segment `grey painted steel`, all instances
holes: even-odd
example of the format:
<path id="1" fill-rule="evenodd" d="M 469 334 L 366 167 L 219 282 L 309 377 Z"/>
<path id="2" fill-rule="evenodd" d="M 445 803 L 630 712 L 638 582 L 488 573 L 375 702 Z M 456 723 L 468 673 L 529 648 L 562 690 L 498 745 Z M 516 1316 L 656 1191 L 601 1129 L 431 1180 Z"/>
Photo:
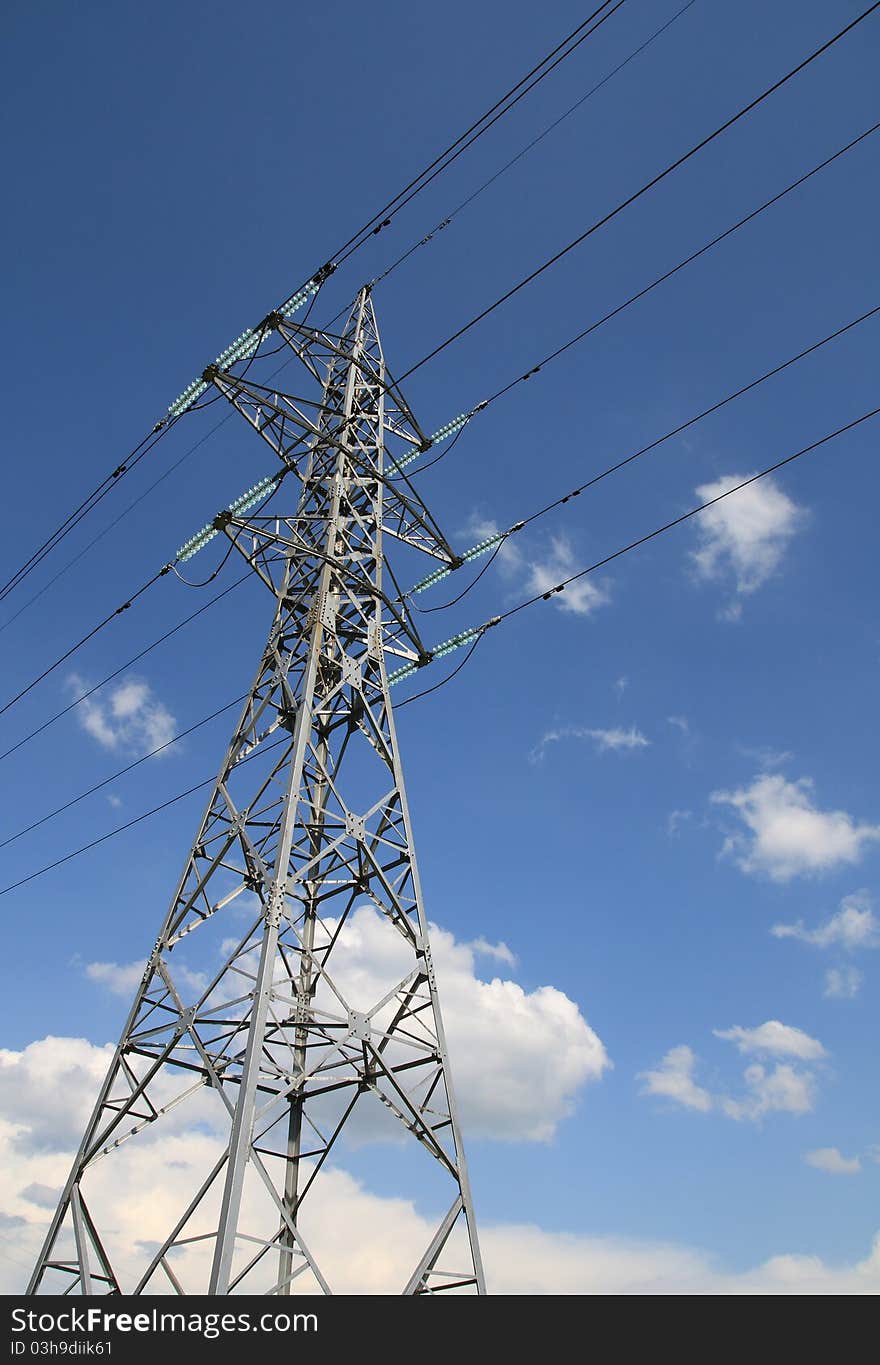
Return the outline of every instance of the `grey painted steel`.
<path id="1" fill-rule="evenodd" d="M 312 397 L 262 387 L 250 375 L 210 366 L 204 377 L 268 443 L 281 463 L 283 492 L 299 482 L 298 507 L 291 515 L 221 513 L 214 522 L 273 596 L 274 615 L 268 641 L 29 1285 L 29 1293 L 330 1293 L 335 1282 L 323 1201 L 340 1143 L 415 1137 L 428 1183 L 405 1162 L 408 1198 L 437 1208 L 435 1228 L 399 1283 L 400 1293 L 486 1292 L 386 672 L 386 656 L 416 664 L 426 653 L 384 549 L 453 565 L 452 548 L 398 463 L 427 442 L 386 368 L 369 291 L 364 289 L 340 336 L 296 325 L 275 315 L 268 322 L 301 363 L 306 386 L 322 385 Z M 94 1189 L 93 1167 L 173 1137 L 186 1114 L 205 1131 L 210 1154 L 173 1210 L 161 1238 L 146 1246 L 136 1268 L 121 1248 L 105 1181 Z M 352 946 L 366 930 L 383 935 L 373 972 L 352 970 Z M 384 1229 L 376 1228 L 374 1254 L 383 1253 Z"/>

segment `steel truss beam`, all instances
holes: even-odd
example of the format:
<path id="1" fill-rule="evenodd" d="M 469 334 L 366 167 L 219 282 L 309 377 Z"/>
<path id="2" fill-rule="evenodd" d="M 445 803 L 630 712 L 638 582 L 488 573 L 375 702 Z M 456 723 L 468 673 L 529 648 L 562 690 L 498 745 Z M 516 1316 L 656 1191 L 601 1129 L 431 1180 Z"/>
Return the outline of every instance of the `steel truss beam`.
<path id="1" fill-rule="evenodd" d="M 395 463 L 426 440 L 387 372 L 368 288 L 363 290 L 340 337 L 272 319 L 272 325 L 323 390 L 315 401 L 279 393 L 213 366 L 204 376 L 247 420 L 300 482 L 299 506 L 293 516 L 220 516 L 221 528 L 273 595 L 276 607 L 268 641 L 34 1272 L 28 1292 L 139 1293 L 332 1292 L 333 1266 L 316 1249 L 327 1242 L 321 1191 L 343 1146 L 375 1138 L 379 1120 L 422 1154 L 439 1182 L 434 1229 L 399 1287 L 401 1292 L 484 1291 L 483 1272 L 385 668 L 385 654 L 418 661 L 425 651 L 400 592 L 384 590 L 386 539 L 447 564 L 455 557 L 433 518 Z M 205 1133 L 206 1158 L 185 1198 L 169 1202 L 166 1230 L 133 1266 L 106 1205 L 108 1165 L 140 1142 L 147 1156 L 165 1132 L 172 1146 L 188 1112 Z M 351 937 L 357 912 L 368 905 L 387 938 L 385 980 L 351 969 Z M 419 1180 L 407 1195 L 422 1200 Z"/>

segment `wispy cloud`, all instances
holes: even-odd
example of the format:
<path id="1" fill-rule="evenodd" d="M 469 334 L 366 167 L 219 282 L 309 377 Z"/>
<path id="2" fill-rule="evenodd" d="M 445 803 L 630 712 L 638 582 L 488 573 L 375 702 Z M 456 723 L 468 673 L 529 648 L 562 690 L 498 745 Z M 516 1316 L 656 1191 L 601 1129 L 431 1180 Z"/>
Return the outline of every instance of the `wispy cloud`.
<path id="1" fill-rule="evenodd" d="M 834 1147 L 816 1149 L 806 1153 L 804 1157 L 805 1163 L 828 1174 L 841 1175 L 855 1174 L 861 1171 L 861 1162 L 859 1157 L 847 1158 L 842 1155 L 838 1148 Z"/>
<path id="2" fill-rule="evenodd" d="M 826 998 L 834 999 L 853 1000 L 859 994 L 864 978 L 864 973 L 850 964 L 842 966 L 829 968 L 825 975 L 825 987 L 823 993 Z"/>
<path id="3" fill-rule="evenodd" d="M 606 729 L 577 726 L 568 726 L 548 730 L 528 755 L 531 763 L 540 763 L 544 758 L 547 748 L 552 744 L 568 740 L 584 741 L 589 740 L 594 743 L 597 752 L 624 752 L 637 750 L 649 747 L 651 742 L 634 724 L 628 728 L 614 727 Z"/>
<path id="4" fill-rule="evenodd" d="M 497 563 L 504 576 L 510 580 L 516 579 L 521 585 L 524 593 L 530 595 L 549 593 L 583 567 L 568 538 L 562 534 L 553 536 L 543 552 L 530 556 L 514 538 L 505 541 L 498 555 Z M 610 592 L 607 581 L 596 579 L 591 576 L 570 584 L 561 592 L 554 594 L 551 600 L 562 611 L 568 614 L 585 617 L 610 601 Z M 495 521 L 472 517 L 466 530 L 478 540 L 498 534 L 499 528 Z"/>
<path id="5" fill-rule="evenodd" d="M 852 951 L 860 949 L 880 947 L 880 922 L 873 912 L 871 899 L 866 891 L 861 891 L 843 898 L 839 910 L 823 923 L 809 930 L 801 920 L 788 924 L 781 923 L 773 925 L 770 932 L 776 938 L 791 938 L 821 948 L 837 946 Z"/>

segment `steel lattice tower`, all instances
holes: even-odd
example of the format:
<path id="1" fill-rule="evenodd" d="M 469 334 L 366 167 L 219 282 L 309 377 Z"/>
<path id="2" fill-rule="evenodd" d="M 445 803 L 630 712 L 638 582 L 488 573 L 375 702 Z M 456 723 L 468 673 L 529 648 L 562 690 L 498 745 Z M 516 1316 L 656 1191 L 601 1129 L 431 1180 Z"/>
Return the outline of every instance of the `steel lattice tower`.
<path id="1" fill-rule="evenodd" d="M 484 1281 L 389 692 L 386 656 L 416 664 L 427 657 L 385 553 L 388 540 L 449 567 L 459 562 L 399 465 L 428 443 L 386 369 L 369 290 L 362 290 L 340 335 L 269 316 L 262 328 L 289 346 L 315 386 L 312 400 L 279 393 L 215 364 L 203 375 L 270 445 L 282 463 L 271 484 L 300 482 L 295 515 L 225 511 L 212 524 L 244 557 L 275 600 L 274 618 L 262 658 L 34 1271 L 28 1292 L 331 1293 L 334 1267 L 317 1263 L 313 1228 L 321 1241 L 320 1189 L 342 1144 L 374 1135 L 380 1118 L 419 1158 L 398 1157 L 411 1199 L 423 1196 L 422 1167 L 429 1171 L 442 1217 L 399 1288 L 407 1294 L 449 1289 L 484 1293 Z M 136 1269 L 114 1245 L 116 1219 L 91 1200 L 92 1168 L 101 1163 L 105 1192 L 110 1164 L 163 1132 L 178 1133 L 181 1113 L 202 1124 L 209 1107 L 216 1149 L 186 1200 L 169 1212 L 163 1240 L 149 1242 Z M 346 969 L 346 927 L 365 904 L 393 942 L 391 975 L 381 984 Z M 124 914 L 124 889 L 110 909 Z M 385 1232 L 375 1228 L 377 1254 Z"/>

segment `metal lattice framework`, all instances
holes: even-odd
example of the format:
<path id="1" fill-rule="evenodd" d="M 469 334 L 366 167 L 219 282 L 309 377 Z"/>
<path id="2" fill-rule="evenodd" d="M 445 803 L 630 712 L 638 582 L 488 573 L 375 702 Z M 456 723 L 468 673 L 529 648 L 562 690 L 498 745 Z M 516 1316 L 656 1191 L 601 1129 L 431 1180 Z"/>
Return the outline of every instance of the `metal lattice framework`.
<path id="1" fill-rule="evenodd" d="M 418 663 L 426 653 L 384 552 L 389 538 L 448 567 L 456 557 L 399 465 L 427 440 L 386 370 L 369 290 L 363 290 L 339 336 L 293 324 L 277 314 L 266 320 L 320 387 L 312 400 L 268 389 L 215 364 L 203 376 L 263 437 L 301 488 L 295 516 L 221 513 L 215 523 L 275 598 L 274 618 L 263 656 L 35 1269 L 28 1292 L 137 1293 L 332 1292 L 333 1270 L 313 1249 L 324 1240 L 320 1191 L 345 1143 L 369 1141 L 385 1123 L 420 1159 L 400 1159 L 412 1199 L 423 1197 L 422 1167 L 427 1167 L 443 1214 L 399 1289 L 405 1293 L 485 1289 L 388 686 L 385 656 Z M 186 1112 L 212 1136 L 212 1157 L 180 1206 L 169 1210 L 166 1234 L 145 1244 L 141 1264 L 115 1245 L 117 1219 L 89 1195 L 95 1166 L 119 1161 L 131 1144 L 154 1145 L 164 1127 L 172 1140 Z M 351 969 L 350 926 L 367 905 L 389 939 L 385 980 Z"/>

